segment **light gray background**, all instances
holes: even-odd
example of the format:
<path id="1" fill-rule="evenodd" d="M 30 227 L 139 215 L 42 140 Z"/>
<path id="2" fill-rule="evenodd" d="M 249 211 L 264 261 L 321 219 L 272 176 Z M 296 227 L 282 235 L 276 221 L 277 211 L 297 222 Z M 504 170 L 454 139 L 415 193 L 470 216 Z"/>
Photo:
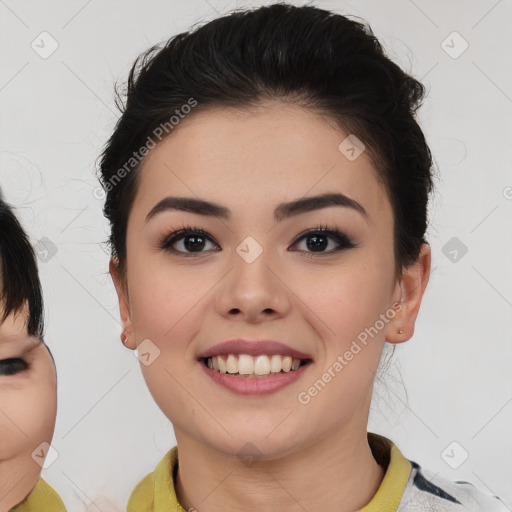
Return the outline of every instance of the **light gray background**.
<path id="1" fill-rule="evenodd" d="M 42 474 L 60 493 L 70 510 L 114 510 L 125 505 L 130 491 L 175 442 L 171 426 L 150 397 L 133 353 L 122 346 L 117 301 L 108 271 L 107 224 L 101 213 L 102 201 L 95 198 L 95 162 L 119 115 L 113 103 L 113 81 L 124 80 L 135 57 L 149 46 L 237 7 L 262 5 L 267 2 L 205 1 L 42 1 L 0 0 L 0 181 L 7 200 L 14 204 L 35 245 L 45 236 L 55 244 L 58 252 L 40 266 L 46 304 L 47 339 L 57 363 L 59 409 L 53 445 L 60 457 Z M 394 365 L 377 391 L 368 429 L 389 436 L 407 457 L 448 478 L 470 480 L 483 489 L 501 496 L 511 507 L 512 347 L 512 184 L 511 159 L 512 68 L 510 64 L 512 8 L 511 0 L 451 1 L 400 0 L 347 2 L 318 0 L 315 5 L 366 19 L 394 61 L 423 81 L 430 92 L 419 117 L 440 173 L 428 234 L 433 253 L 432 273 L 412 340 L 396 347 Z M 45 30 L 59 43 L 57 51 L 43 59 L 30 45 Z M 445 246 L 454 237 L 468 248 L 455 262 Z M 465 41 L 470 46 L 456 59 L 444 51 L 458 52 Z M 465 449 L 469 458 L 456 469 L 449 466 L 462 458 Z"/>

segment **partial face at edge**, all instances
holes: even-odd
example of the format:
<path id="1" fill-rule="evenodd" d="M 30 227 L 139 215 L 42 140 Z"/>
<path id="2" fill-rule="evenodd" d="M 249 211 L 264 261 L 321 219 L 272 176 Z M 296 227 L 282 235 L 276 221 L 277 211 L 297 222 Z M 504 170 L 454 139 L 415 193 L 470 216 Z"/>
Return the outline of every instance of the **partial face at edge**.
<path id="1" fill-rule="evenodd" d="M 0 409 L 2 413 L 0 417 L 0 468 L 5 472 L 10 461 L 18 468 L 22 465 L 32 474 L 40 472 L 41 468 L 30 455 L 43 442 L 50 443 L 53 435 L 56 418 L 57 397 L 56 392 L 56 372 L 54 363 L 48 349 L 42 341 L 36 337 L 27 335 L 25 315 L 11 313 L 0 326 Z"/>
<path id="2" fill-rule="evenodd" d="M 146 382 L 158 405 L 173 423 L 178 440 L 187 437 L 227 453 L 235 453 L 249 440 L 263 452 L 277 456 L 299 450 L 353 426 L 365 429 L 375 372 L 386 336 L 397 329 L 397 318 L 390 320 L 332 380 L 306 406 L 297 399 L 338 360 L 365 329 L 373 326 L 401 297 L 401 288 L 394 278 L 393 214 L 390 202 L 365 152 L 351 162 L 337 148 L 348 135 L 316 114 L 278 103 L 251 114 L 226 111 L 200 112 L 181 122 L 178 130 L 152 150 L 141 172 L 140 183 L 127 226 L 127 297 L 114 273 L 121 311 L 131 349 L 148 338 L 160 354 L 150 365 L 141 365 Z M 234 338 L 273 339 L 311 355 L 312 363 L 296 381 L 276 393 L 260 396 L 240 396 L 212 382 L 197 359 L 199 354 L 219 342 Z M 342 193 L 358 202 L 368 212 L 366 217 L 353 208 L 332 206 L 275 221 L 274 210 L 278 204 L 328 193 Z M 195 197 L 219 204 L 232 211 L 229 220 L 175 210 L 164 210 L 146 220 L 149 212 L 166 196 Z M 207 236 L 199 247 L 191 236 L 163 247 L 162 240 L 185 225 L 201 229 Z M 263 252 L 251 263 L 242 258 L 236 248 L 250 236 Z M 350 245 L 328 235 L 313 233 L 317 227 L 338 228 Z"/>

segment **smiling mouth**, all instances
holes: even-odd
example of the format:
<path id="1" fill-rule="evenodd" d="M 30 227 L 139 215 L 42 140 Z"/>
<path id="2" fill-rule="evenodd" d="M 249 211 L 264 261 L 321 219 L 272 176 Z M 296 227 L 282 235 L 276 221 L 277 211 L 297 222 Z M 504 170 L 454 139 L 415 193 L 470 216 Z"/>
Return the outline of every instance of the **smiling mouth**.
<path id="1" fill-rule="evenodd" d="M 203 364 L 215 372 L 228 374 L 235 377 L 250 378 L 259 378 L 270 377 L 295 371 L 312 361 L 309 359 L 302 359 L 281 355 L 264 355 L 253 356 L 246 354 L 223 354 L 202 359 Z"/>

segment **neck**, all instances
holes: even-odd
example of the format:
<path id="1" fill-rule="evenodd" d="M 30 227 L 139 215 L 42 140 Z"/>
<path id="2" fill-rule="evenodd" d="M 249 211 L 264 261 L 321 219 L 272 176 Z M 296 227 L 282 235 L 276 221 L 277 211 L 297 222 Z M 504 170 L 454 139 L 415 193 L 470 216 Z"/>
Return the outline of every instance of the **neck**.
<path id="1" fill-rule="evenodd" d="M 370 502 L 381 484 L 385 471 L 375 460 L 368 444 L 366 430 L 357 429 L 322 439 L 299 451 L 278 459 L 261 460 L 249 467 L 245 465 L 235 456 L 228 456 L 176 432 L 179 452 L 179 466 L 176 482 L 176 492 L 179 502 L 186 510 L 195 509 L 201 512 L 239 511 L 263 509 L 276 509 L 284 512 L 301 510 L 321 510 L 325 512 L 352 512 L 360 509 Z"/>
<path id="2" fill-rule="evenodd" d="M 22 458 L 18 458 L 6 460 L 0 460 L 0 512 L 7 512 L 12 508 L 22 502 L 30 493 L 38 482 L 40 474 L 40 467 L 29 457 L 29 462 L 26 455 Z"/>

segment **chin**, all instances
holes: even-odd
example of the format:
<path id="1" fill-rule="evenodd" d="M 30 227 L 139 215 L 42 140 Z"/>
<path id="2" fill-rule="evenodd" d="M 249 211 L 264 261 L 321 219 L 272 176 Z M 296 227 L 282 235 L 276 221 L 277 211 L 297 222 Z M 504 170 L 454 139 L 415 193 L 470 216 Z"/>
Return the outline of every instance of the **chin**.
<path id="1" fill-rule="evenodd" d="M 201 443 L 229 457 L 235 457 L 242 461 L 247 460 L 276 460 L 285 457 L 296 451 L 300 450 L 301 444 L 298 438 L 287 433 L 281 435 L 271 429 L 256 429 L 252 428 L 242 429 L 237 430 L 233 428 L 229 429 L 232 437 L 225 433 L 222 437 L 212 437 L 211 432 L 205 433 L 200 437 Z"/>

